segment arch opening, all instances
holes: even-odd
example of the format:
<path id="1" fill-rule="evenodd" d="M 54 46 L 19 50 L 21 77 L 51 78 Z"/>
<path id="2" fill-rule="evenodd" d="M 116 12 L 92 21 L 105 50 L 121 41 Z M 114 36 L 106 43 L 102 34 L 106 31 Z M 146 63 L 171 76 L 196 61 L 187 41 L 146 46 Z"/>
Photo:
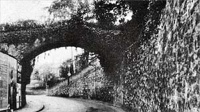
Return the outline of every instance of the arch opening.
<path id="1" fill-rule="evenodd" d="M 30 61 L 31 66 L 32 68 L 30 74 L 26 74 L 27 79 L 25 80 L 30 82 L 26 82 L 27 86 L 26 87 L 26 93 L 29 94 L 43 94 L 60 96 L 75 97 L 83 97 L 87 98 L 90 97 L 96 99 L 98 98 L 98 93 L 100 93 L 96 91 L 101 91 L 100 87 L 101 88 L 106 88 L 110 90 L 111 91 L 113 90 L 113 86 L 109 85 L 109 81 L 106 76 L 104 70 L 101 65 L 100 63 L 100 59 L 98 58 L 98 54 L 79 48 L 71 47 L 62 47 L 54 49 L 42 53 L 31 60 Z M 58 91 L 58 88 L 62 88 L 63 85 L 65 89 L 66 88 L 71 89 L 63 94 L 63 91 L 61 90 Z M 112 97 L 104 99 L 105 100 L 113 101 Z M 79 91 L 80 94 L 78 94 L 74 91 Z M 59 93 L 59 91 L 62 91 L 62 93 Z M 64 56 L 61 55 L 66 55 Z M 22 68 L 23 70 L 23 65 Z"/>
<path id="2" fill-rule="evenodd" d="M 32 68 L 31 73 L 36 65 L 37 67 L 42 64 L 38 64 L 41 63 L 52 63 L 57 62 L 61 65 L 61 62 L 63 62 L 67 60 L 75 60 L 75 58 L 77 58 L 83 55 L 86 56 L 83 58 L 87 58 L 84 60 L 87 61 L 87 64 L 90 64 L 90 62 L 92 59 L 93 58 L 99 58 L 99 54 L 93 52 L 89 52 L 88 50 L 83 49 L 79 47 L 54 47 L 53 49 L 49 50 L 48 50 L 41 48 L 39 50 L 37 49 L 25 55 L 23 59 L 21 60 L 22 68 L 22 69 L 27 67 L 30 66 Z M 27 75 L 25 76 L 30 78 L 30 74 L 25 74 Z M 52 56 L 48 56 L 52 53 L 54 54 Z M 44 57 L 44 59 L 40 58 L 38 58 L 42 56 Z M 48 58 L 46 59 L 45 60 L 45 55 Z M 51 60 L 49 59 L 53 59 L 53 61 Z M 47 60 L 49 61 L 44 61 Z M 84 66 L 86 66 L 85 64 Z M 55 55 L 56 54 L 58 55 Z M 52 57 L 53 56 L 55 57 Z M 50 57 L 52 58 L 49 58 Z M 55 59 L 56 58 L 58 59 Z M 38 62 L 39 61 L 41 62 Z"/>

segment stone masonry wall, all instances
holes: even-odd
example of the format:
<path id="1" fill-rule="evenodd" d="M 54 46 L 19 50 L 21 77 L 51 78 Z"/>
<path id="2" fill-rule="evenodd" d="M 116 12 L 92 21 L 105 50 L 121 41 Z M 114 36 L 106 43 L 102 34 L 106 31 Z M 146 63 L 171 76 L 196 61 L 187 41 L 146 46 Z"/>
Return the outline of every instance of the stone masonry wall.
<path id="1" fill-rule="evenodd" d="M 113 100 L 113 87 L 109 82 L 107 79 L 103 69 L 100 64 L 99 60 L 97 59 L 95 59 L 92 63 L 92 64 L 87 67 L 81 71 L 81 72 L 74 76 L 70 78 L 70 83 L 68 86 L 68 82 L 67 80 L 54 87 L 50 89 L 49 94 L 50 95 L 61 96 L 74 97 L 78 97 L 90 99 L 94 99 L 103 101 L 112 102 Z"/>
<path id="2" fill-rule="evenodd" d="M 129 48 L 124 54 L 123 65 L 118 73 L 122 76 L 120 78 L 124 80 L 122 86 L 121 93 L 123 93 L 123 106 L 133 111 L 133 110 L 141 112 L 200 112 L 200 0 L 167 0 L 166 8 L 164 9 L 160 20 L 161 22 L 157 28 L 158 32 L 152 35 L 150 40 L 144 42 L 140 45 L 138 49 Z"/>

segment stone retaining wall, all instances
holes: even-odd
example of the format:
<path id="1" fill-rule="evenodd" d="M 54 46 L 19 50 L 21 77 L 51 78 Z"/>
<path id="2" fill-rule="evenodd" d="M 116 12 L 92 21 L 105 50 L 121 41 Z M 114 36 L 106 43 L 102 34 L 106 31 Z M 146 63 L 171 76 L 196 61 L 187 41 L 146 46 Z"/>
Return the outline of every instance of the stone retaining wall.
<path id="1" fill-rule="evenodd" d="M 123 65 L 118 73 L 119 73 L 124 81 L 121 85 L 122 86 L 119 93 L 123 93 L 123 106 L 132 110 L 139 110 L 139 112 L 195 112 L 200 111 L 200 85 L 199 81 L 200 77 L 200 0 L 167 0 L 166 8 L 164 9 L 160 20 L 161 22 L 157 28 L 159 32 L 152 35 L 150 40 L 144 42 L 140 45 L 138 49 L 129 48 L 124 55 Z"/>
<path id="2" fill-rule="evenodd" d="M 63 96 L 72 97 L 79 97 L 89 99 L 94 99 L 103 101 L 112 102 L 113 100 L 113 87 L 107 79 L 103 69 L 100 65 L 99 60 L 97 59 L 95 59 L 93 63 L 84 69 L 79 73 L 76 75 L 70 78 L 70 83 L 68 86 L 68 82 L 67 80 L 63 82 L 55 87 L 51 88 L 49 92 L 49 95 Z"/>

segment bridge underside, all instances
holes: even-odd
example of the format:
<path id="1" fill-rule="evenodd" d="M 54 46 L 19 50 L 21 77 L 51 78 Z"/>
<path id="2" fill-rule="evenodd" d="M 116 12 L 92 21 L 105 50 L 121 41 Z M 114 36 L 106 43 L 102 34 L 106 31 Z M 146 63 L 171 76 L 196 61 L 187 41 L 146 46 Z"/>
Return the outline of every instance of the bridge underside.
<path id="1" fill-rule="evenodd" d="M 61 47 L 65 47 L 70 46 L 79 47 L 87 50 L 91 52 L 94 52 L 99 55 L 99 58 L 104 69 L 109 73 L 111 73 L 115 67 L 114 67 L 119 59 L 122 48 L 118 45 L 124 43 L 116 40 L 120 38 L 120 31 L 118 30 L 112 30 L 108 31 L 99 29 L 101 28 L 97 28 L 95 29 L 90 27 L 84 26 L 79 26 L 73 29 L 68 26 L 61 26 L 59 27 L 54 27 L 34 29 L 30 30 L 20 31 L 6 32 L 0 33 L 0 50 L 14 56 L 19 60 L 22 65 L 23 74 L 21 75 L 25 78 L 24 83 L 29 83 L 30 79 L 30 75 L 32 71 L 32 66 L 30 61 L 36 57 L 38 55 L 48 50 Z M 115 54 L 117 53 L 118 55 Z"/>
<path id="2" fill-rule="evenodd" d="M 81 26 L 77 27 L 74 29 L 68 27 L 70 26 L 62 26 L 58 27 L 42 28 L 36 29 L 20 31 L 6 32 L 1 32 L 0 35 L 0 51 L 4 52 L 13 56 L 16 57 L 22 66 L 22 72 L 21 70 L 22 76 L 22 94 L 26 95 L 25 94 L 26 83 L 27 84 L 31 83 L 30 82 L 30 76 L 33 70 L 33 65 L 35 64 L 30 61 L 33 59 L 38 55 L 51 49 L 70 46 L 79 47 L 91 52 L 98 54 L 100 61 L 101 65 L 104 69 L 107 74 L 114 74 L 113 70 L 114 71 L 118 62 L 120 55 L 119 51 L 117 54 L 119 55 L 115 55 L 116 51 L 121 49 L 119 45 L 116 40 L 119 38 L 120 31 L 118 30 L 105 31 L 105 30 L 90 28 L 91 27 Z M 22 100 L 26 101 L 26 99 L 24 95 Z M 115 48 L 118 47 L 117 49 Z"/>

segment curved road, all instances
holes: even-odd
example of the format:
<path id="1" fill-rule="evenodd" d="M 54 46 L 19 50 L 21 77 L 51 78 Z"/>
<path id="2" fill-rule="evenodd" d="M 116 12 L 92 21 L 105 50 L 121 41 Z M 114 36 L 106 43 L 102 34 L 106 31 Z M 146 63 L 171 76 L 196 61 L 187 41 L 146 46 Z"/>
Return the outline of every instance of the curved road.
<path id="1" fill-rule="evenodd" d="M 30 106 L 26 106 L 26 107 L 22 109 L 17 111 L 18 112 L 33 112 L 37 110 L 30 109 L 36 107 L 43 105 L 44 105 L 44 109 L 40 112 L 126 112 L 122 110 L 122 109 L 111 106 L 110 106 L 107 104 L 97 101 L 90 100 L 78 99 L 70 98 L 54 97 L 42 95 L 27 95 L 27 100 L 28 104 L 31 103 L 32 103 L 32 108 L 30 104 Z"/>

